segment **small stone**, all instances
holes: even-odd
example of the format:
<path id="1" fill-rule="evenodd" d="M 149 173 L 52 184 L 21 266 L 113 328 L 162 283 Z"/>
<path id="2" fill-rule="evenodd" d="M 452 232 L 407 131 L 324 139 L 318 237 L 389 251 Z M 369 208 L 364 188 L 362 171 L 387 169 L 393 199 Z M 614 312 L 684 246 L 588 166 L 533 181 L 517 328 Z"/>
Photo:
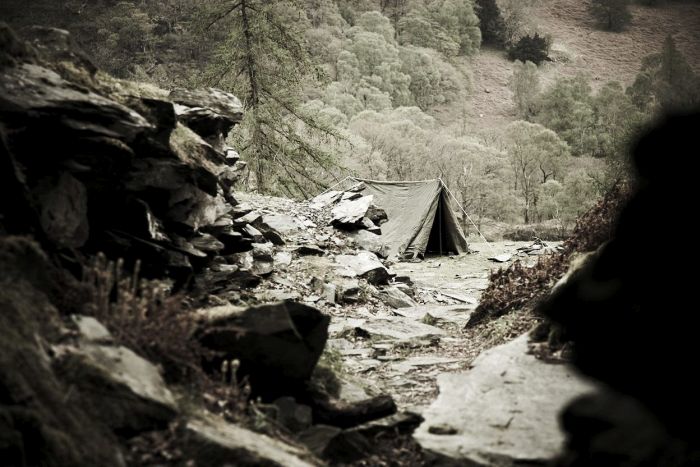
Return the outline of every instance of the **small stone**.
<path id="1" fill-rule="evenodd" d="M 447 424 L 439 424 L 435 425 L 431 425 L 428 429 L 429 434 L 441 435 L 454 435 L 458 433 L 457 429 Z"/>

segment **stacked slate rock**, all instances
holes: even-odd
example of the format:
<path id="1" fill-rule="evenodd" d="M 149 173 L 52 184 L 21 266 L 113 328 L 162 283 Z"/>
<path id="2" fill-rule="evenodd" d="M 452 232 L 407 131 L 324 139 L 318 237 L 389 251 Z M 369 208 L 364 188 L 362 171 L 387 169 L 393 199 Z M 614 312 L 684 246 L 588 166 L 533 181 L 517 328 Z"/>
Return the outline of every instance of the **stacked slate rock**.
<path id="1" fill-rule="evenodd" d="M 364 183 L 359 182 L 346 191 L 328 191 L 312 199 L 309 203 L 309 207 L 316 210 L 331 208 L 331 216 L 330 225 L 347 233 L 360 248 L 374 253 L 381 257 L 387 258 L 388 252 L 381 240 L 381 225 L 388 220 L 387 213 L 381 208 L 375 205 L 373 195 L 362 196 L 361 192 L 365 187 Z"/>
<path id="2" fill-rule="evenodd" d="M 247 284 L 256 279 L 249 274 L 240 274 L 240 258 L 226 256 L 213 266 L 215 256 L 236 254 L 251 248 L 256 236 L 243 225 L 235 225 L 236 205 L 231 188 L 245 167 L 234 150 L 223 145 L 228 132 L 242 120 L 243 110 L 237 97 L 216 89 L 166 91 L 97 74 L 94 65 L 70 48 L 70 37 L 65 31 L 37 27 L 28 32 L 35 38 L 31 44 L 20 41 L 4 26 L 0 31 L 3 50 L 0 54 L 0 191 L 0 228 L 6 233 L 33 233 L 48 250 L 90 254 L 101 251 L 113 258 L 122 257 L 129 263 L 141 258 L 146 276 L 169 276 L 183 284 L 194 274 L 216 269 L 217 280 L 227 280 L 222 275 Z"/>

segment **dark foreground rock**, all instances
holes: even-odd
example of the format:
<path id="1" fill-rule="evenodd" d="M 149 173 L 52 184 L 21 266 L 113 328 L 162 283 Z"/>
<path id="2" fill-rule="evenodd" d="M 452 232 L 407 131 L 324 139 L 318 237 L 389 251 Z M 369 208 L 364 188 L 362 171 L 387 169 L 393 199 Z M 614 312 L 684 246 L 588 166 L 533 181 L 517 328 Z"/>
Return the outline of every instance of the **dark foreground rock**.
<path id="1" fill-rule="evenodd" d="M 691 368 L 696 367 L 698 318 L 694 306 L 698 275 L 688 270 L 688 260 L 684 255 L 670 254 L 643 255 L 639 253 L 658 239 L 652 229 L 648 229 L 649 213 L 662 212 L 669 218 L 684 217 L 684 206 L 695 205 L 699 199 L 695 180 L 698 164 L 694 155 L 700 116 L 697 112 L 666 119 L 637 142 L 633 159 L 638 177 L 634 192 L 620 214 L 612 239 L 555 290 L 539 309 L 560 327 L 560 334 L 573 343 L 573 362 L 584 373 L 601 381 L 615 391 L 576 402 L 566 409 L 563 419 L 568 436 L 567 450 L 558 461 L 561 466 L 593 465 L 664 466 L 699 465 L 700 457 L 696 420 L 700 417 L 700 406 L 697 402 L 700 385 Z"/>
<path id="2" fill-rule="evenodd" d="M 310 377 L 324 348 L 328 333 L 329 318 L 313 307 L 290 301 L 253 307 L 245 309 L 225 306 L 201 311 L 202 321 L 197 339 L 207 348 L 222 353 L 224 358 L 241 360 L 240 374 L 249 376 L 254 391 L 270 395 L 288 395 L 301 388 Z"/>
<path id="3" fill-rule="evenodd" d="M 35 465 L 52 466 L 123 466 L 124 462 L 115 437 L 107 427 L 99 422 L 78 397 L 70 397 L 73 390 L 52 371 L 50 358 L 47 352 L 51 344 L 63 334 L 58 312 L 52 303 L 53 292 L 65 293 L 57 283 L 57 273 L 37 245 L 25 239 L 14 237 L 0 238 L 0 337 L 0 457 L 2 465 L 15 466 Z"/>

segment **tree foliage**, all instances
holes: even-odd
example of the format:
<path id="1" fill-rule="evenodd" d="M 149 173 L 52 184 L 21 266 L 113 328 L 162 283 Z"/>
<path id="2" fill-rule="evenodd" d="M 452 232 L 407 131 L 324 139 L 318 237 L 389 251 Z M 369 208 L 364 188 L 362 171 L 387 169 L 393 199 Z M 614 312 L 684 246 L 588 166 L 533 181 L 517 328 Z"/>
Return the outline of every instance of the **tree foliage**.
<path id="1" fill-rule="evenodd" d="M 526 224 L 533 220 L 533 213 L 537 211 L 540 186 L 550 180 L 555 180 L 561 171 L 562 159 L 568 155 L 569 151 L 568 145 L 558 137 L 556 133 L 540 125 L 523 121 L 516 121 L 509 125 L 506 130 L 507 149 L 513 174 L 514 187 L 521 197 L 523 204 L 523 219 Z"/>
<path id="2" fill-rule="evenodd" d="M 476 0 L 475 5 L 476 13 L 479 19 L 483 43 L 499 46 L 503 46 L 506 41 L 506 25 L 500 8 L 495 0 Z"/>
<path id="3" fill-rule="evenodd" d="M 632 17 L 629 8 L 630 0 L 591 0 L 589 7 L 590 13 L 603 28 L 610 31 L 622 31 L 630 22 Z"/>
<path id="4" fill-rule="evenodd" d="M 652 54 L 643 59 L 641 69 L 632 86 L 628 89 L 628 94 L 640 110 L 650 110 L 656 112 L 666 112 L 690 110 L 700 105 L 700 78 L 694 72 L 684 57 L 677 48 L 673 37 L 669 35 L 665 40 L 661 52 Z"/>
<path id="5" fill-rule="evenodd" d="M 513 74 L 509 82 L 509 87 L 513 93 L 514 102 L 518 115 L 525 120 L 530 119 L 536 113 L 536 104 L 541 88 L 537 66 L 532 62 L 529 61 L 523 62 L 515 60 Z"/>
<path id="6" fill-rule="evenodd" d="M 545 37 L 536 33 L 533 35 L 523 35 L 508 51 L 508 55 L 511 60 L 529 61 L 537 65 L 549 59 L 548 52 L 549 54 L 550 41 Z"/>

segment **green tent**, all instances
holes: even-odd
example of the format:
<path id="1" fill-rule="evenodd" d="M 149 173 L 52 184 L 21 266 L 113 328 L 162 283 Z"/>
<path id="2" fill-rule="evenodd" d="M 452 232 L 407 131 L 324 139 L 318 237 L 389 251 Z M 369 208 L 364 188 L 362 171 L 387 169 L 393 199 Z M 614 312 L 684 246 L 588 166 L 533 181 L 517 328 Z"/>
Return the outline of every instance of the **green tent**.
<path id="1" fill-rule="evenodd" d="M 442 180 L 388 182 L 353 178 L 352 180 L 363 183 L 362 195 L 374 195 L 374 204 L 385 210 L 388 216 L 388 221 L 381 225 L 381 240 L 392 256 L 396 254 L 402 257 L 423 257 L 426 253 L 443 254 L 458 254 L 468 252 L 468 244 L 451 207 L 448 191 Z"/>

